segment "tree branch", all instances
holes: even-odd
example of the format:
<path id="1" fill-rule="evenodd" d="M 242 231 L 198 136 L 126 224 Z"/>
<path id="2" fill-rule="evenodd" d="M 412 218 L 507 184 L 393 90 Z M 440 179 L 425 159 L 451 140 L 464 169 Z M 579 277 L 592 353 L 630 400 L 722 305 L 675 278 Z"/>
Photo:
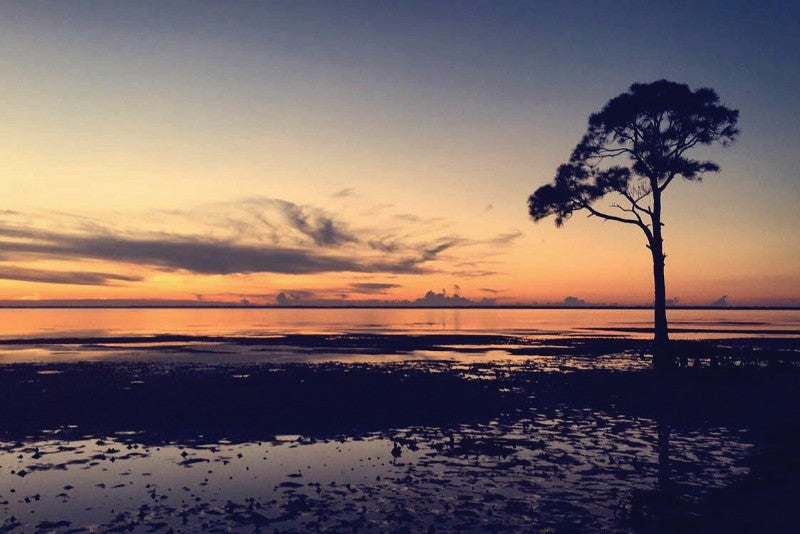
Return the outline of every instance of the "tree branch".
<path id="1" fill-rule="evenodd" d="M 635 217 L 638 222 L 646 226 L 646 225 L 640 215 L 637 211 L 635 206 L 632 205 L 631 208 L 626 208 L 619 204 L 615 203 L 610 206 L 616 208 L 623 212 L 630 213 Z"/>
<path id="2" fill-rule="evenodd" d="M 648 243 L 651 243 L 653 238 L 651 231 L 641 220 L 629 219 L 601 212 L 597 210 L 587 203 L 583 202 L 582 207 L 585 208 L 592 215 L 599 217 L 603 219 L 610 220 L 627 224 L 632 224 L 641 228 L 645 234 L 648 240 Z"/>
<path id="3" fill-rule="evenodd" d="M 624 153 L 630 153 L 631 151 L 624 147 L 621 147 L 613 149 L 599 148 L 598 147 L 597 152 L 600 158 L 603 159 L 609 157 L 615 157 L 620 155 Z"/>
<path id="4" fill-rule="evenodd" d="M 677 174 L 678 173 L 672 172 L 671 171 L 668 177 L 661 186 L 658 187 L 659 191 L 663 192 L 669 184 L 674 178 Z"/>
<path id="5" fill-rule="evenodd" d="M 642 207 L 637 203 L 650 194 L 649 192 L 643 194 L 636 198 L 635 198 L 627 191 L 622 191 L 621 189 L 620 193 L 631 203 L 633 210 L 638 210 L 642 212 L 647 214 L 652 217 L 652 212 L 649 208 Z M 638 212 L 636 215 L 638 216 Z"/>

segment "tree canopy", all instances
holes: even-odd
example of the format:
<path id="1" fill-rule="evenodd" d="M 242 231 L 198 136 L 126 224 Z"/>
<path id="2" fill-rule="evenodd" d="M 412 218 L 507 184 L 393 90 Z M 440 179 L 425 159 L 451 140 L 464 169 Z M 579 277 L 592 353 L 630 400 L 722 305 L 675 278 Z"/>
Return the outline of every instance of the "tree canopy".
<path id="1" fill-rule="evenodd" d="M 648 84 L 635 83 L 624 93 L 610 100 L 602 110 L 590 116 L 587 132 L 575 148 L 568 162 L 558 168 L 554 182 L 537 189 L 528 201 L 530 215 L 535 221 L 553 215 L 558 227 L 577 210 L 586 209 L 591 215 L 639 226 L 652 239 L 652 204 L 647 206 L 648 198 L 661 193 L 678 176 L 691 181 L 699 181 L 704 173 L 720 171 L 716 163 L 689 158 L 687 152 L 699 145 L 709 145 L 716 142 L 728 147 L 740 133 L 737 128 L 738 112 L 722 105 L 714 89 L 704 88 L 693 91 L 686 85 L 663 80 Z M 595 207 L 596 201 L 610 193 L 620 195 L 611 206 L 616 212 L 601 211 Z"/>

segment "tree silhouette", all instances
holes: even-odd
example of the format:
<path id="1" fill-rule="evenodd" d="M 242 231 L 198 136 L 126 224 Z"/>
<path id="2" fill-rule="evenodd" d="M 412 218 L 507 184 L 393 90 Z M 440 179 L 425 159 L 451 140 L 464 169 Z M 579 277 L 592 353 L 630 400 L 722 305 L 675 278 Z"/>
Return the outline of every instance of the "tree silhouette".
<path id="1" fill-rule="evenodd" d="M 569 162 L 558 167 L 554 181 L 537 189 L 528 199 L 529 213 L 535 222 L 552 215 L 558 227 L 576 211 L 586 210 L 589 215 L 638 227 L 645 235 L 653 259 L 654 291 L 654 364 L 656 368 L 672 367 L 674 361 L 669 349 L 668 325 L 666 316 L 662 208 L 662 194 L 677 176 L 690 181 L 700 181 L 704 173 L 720 171 L 714 162 L 691 159 L 687 154 L 695 147 L 717 143 L 727 148 L 739 134 L 737 127 L 738 111 L 724 107 L 714 89 L 704 88 L 693 91 L 686 85 L 663 80 L 647 84 L 635 83 L 624 93 L 610 100 L 603 109 L 589 117 L 587 132 L 572 152 Z M 598 200 L 608 196 L 610 210 L 597 208 Z"/>

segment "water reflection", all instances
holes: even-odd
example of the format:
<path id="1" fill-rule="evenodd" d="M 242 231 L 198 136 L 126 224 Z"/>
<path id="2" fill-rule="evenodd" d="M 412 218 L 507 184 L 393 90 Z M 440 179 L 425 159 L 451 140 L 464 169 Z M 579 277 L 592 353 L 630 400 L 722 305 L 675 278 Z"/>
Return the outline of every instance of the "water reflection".
<path id="1" fill-rule="evenodd" d="M 257 442 L 233 443 L 224 440 L 195 446 L 177 444 L 154 445 L 138 442 L 135 436 L 59 440 L 57 433 L 50 439 L 0 444 L 0 511 L 24 531 L 50 525 L 132 529 L 226 530 L 266 527 L 292 531 L 361 529 L 426 531 L 432 527 L 448 531 L 523 530 L 552 527 L 592 531 L 627 531 L 635 496 L 672 485 L 686 501 L 698 501 L 707 491 L 724 486 L 747 471 L 737 464 L 752 448 L 745 434 L 722 427 L 670 431 L 672 473 L 665 466 L 665 429 L 653 420 L 587 410 L 557 409 L 544 413 L 533 413 L 514 421 L 493 420 L 480 424 L 463 424 L 449 428 L 413 427 L 327 441 L 287 435 Z"/>
<path id="2" fill-rule="evenodd" d="M 623 335 L 633 338 L 648 338 L 652 319 L 650 310 L 556 309 L 0 309 L 0 339 L 27 337 L 85 337 L 163 334 L 261 336 L 291 334 L 325 334 L 346 332 L 415 334 L 428 333 L 480 333 L 550 337 L 565 335 Z M 800 336 L 800 310 L 670 310 L 669 315 L 675 338 L 728 337 L 739 335 L 767 335 L 771 332 L 782 332 L 786 335 Z"/>
<path id="3" fill-rule="evenodd" d="M 285 315 L 270 310 L 170 310 L 99 310 L 91 313 L 36 310 L 11 327 L 17 339 L 27 332 L 70 332 L 77 338 L 5 344 L 0 358 L 0 426 L 0 531 L 161 531 L 342 530 L 401 531 L 526 531 L 549 528 L 571 531 L 628 531 L 676 516 L 689 517 L 708 494 L 749 474 L 744 459 L 771 439 L 778 442 L 796 426 L 798 375 L 787 362 L 797 361 L 797 341 L 782 339 L 686 343 L 677 346 L 704 364 L 666 376 L 650 373 L 645 341 L 609 337 L 579 338 L 580 325 L 594 325 L 605 310 L 536 317 L 532 310 L 389 310 L 376 320 L 373 310 L 287 310 Z M 111 334 L 151 335 L 163 330 L 190 336 L 154 339 L 87 339 L 76 334 L 85 323 Z M 579 323 L 555 339 L 542 340 L 541 334 L 566 317 Z M 495 333 L 466 335 L 464 331 L 490 329 L 499 321 L 510 326 Z M 288 327 L 330 332 L 313 336 L 286 333 Z M 636 312 L 605 318 L 607 327 L 617 320 L 634 321 Z M 359 335 L 347 334 L 354 325 L 381 330 Z M 715 357 L 732 361 L 730 368 L 711 367 Z M 216 339 L 194 337 L 235 333 L 246 335 Z M 226 318 L 208 332 L 216 313 Z M 789 495 L 775 484 L 771 496 Z M 535 335 L 511 336 L 515 328 Z M 458 336 L 439 331 L 460 328 Z M 141 323 L 127 322 L 133 312 Z"/>

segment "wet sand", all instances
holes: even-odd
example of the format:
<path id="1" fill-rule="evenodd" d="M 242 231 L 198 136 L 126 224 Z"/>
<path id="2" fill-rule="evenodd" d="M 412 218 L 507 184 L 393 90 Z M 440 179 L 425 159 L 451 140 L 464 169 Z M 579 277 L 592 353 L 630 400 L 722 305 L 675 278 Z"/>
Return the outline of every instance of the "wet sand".
<path id="1" fill-rule="evenodd" d="M 440 531 L 513 532 L 551 529 L 558 532 L 753 531 L 794 532 L 800 525 L 794 504 L 800 471 L 795 451 L 800 440 L 800 373 L 796 364 L 800 343 L 797 339 L 739 339 L 680 343 L 688 367 L 661 376 L 650 371 L 646 342 L 614 338 L 533 340 L 487 336 L 307 336 L 252 342 L 245 339 L 95 339 L 72 343 L 51 340 L 15 345 L 9 351 L 65 351 L 45 362 L 0 364 L 0 532 L 274 532 L 413 532 Z"/>

